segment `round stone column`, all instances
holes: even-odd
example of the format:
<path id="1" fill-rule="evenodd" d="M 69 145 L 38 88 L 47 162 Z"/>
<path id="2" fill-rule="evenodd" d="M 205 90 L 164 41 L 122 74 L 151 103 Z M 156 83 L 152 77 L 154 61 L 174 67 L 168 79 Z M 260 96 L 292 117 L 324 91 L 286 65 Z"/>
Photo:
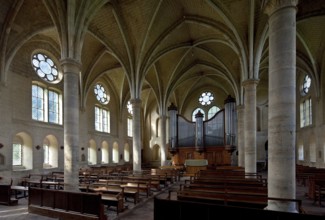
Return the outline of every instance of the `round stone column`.
<path id="1" fill-rule="evenodd" d="M 141 150 L 142 148 L 141 141 L 141 101 L 140 99 L 134 99 L 130 100 L 130 102 L 132 104 L 133 114 L 133 124 L 132 122 L 133 130 L 133 170 L 136 171 L 141 171 Z"/>
<path id="2" fill-rule="evenodd" d="M 245 80 L 242 84 L 245 90 L 244 99 L 245 104 L 244 117 L 244 121 L 245 153 L 245 173 L 255 173 L 256 171 L 256 88 L 258 81 L 253 79 Z"/>
<path id="3" fill-rule="evenodd" d="M 245 109 L 243 105 L 239 105 L 238 107 L 237 105 L 237 119 L 238 123 L 237 132 L 238 138 L 237 142 L 238 158 L 238 166 L 241 167 L 245 167 L 245 142 L 244 123 L 244 113 Z"/>
<path id="4" fill-rule="evenodd" d="M 64 183 L 65 181 L 64 189 L 66 190 L 79 191 L 78 184 L 79 186 L 79 115 L 80 111 L 79 100 L 79 77 L 81 65 L 78 61 L 71 59 L 65 59 L 61 61 L 61 65 L 63 69 L 64 79 L 64 100 L 63 104 L 64 116 L 63 124 L 64 128 Z"/>
<path id="5" fill-rule="evenodd" d="M 161 149 L 161 166 L 164 166 L 166 162 L 167 155 L 166 142 L 166 126 L 167 116 L 165 115 L 161 115 L 160 118 L 160 128 L 161 146 L 160 151 Z"/>
<path id="6" fill-rule="evenodd" d="M 268 197 L 288 198 L 292 199 L 296 198 L 295 159 L 296 120 L 296 6 L 299 1 L 293 0 L 271 0 L 266 5 L 266 12 L 269 16 L 269 102 L 268 125 Z M 270 210 L 290 212 L 297 212 L 294 202 L 282 202 L 269 200 L 266 209 Z"/>

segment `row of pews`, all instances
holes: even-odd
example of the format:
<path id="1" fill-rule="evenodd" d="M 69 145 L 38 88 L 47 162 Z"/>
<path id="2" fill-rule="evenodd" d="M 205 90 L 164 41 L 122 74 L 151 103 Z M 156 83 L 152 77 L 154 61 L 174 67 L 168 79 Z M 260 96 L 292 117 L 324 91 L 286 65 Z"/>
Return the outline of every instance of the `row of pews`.
<path id="1" fill-rule="evenodd" d="M 180 175 L 176 169 L 150 169 L 139 172 L 134 172 L 128 168 L 122 169 L 100 168 L 81 169 L 79 173 L 79 191 L 70 191 L 64 190 L 64 176 L 63 172 L 54 172 L 47 174 L 31 174 L 21 179 L 21 184 L 29 189 L 28 196 L 29 201 L 28 208 L 29 212 L 41 215 L 55 217 L 63 220 L 67 219 L 83 219 L 87 220 L 94 219 L 107 219 L 105 213 L 105 209 L 112 207 L 116 210 L 117 215 L 125 210 L 126 206 L 125 202 L 131 200 L 135 204 L 141 200 L 141 197 L 149 197 L 154 191 L 158 192 L 172 183 L 179 181 Z"/>
<path id="2" fill-rule="evenodd" d="M 171 184 L 179 180 L 179 175 L 177 170 L 167 169 L 152 169 L 148 170 L 144 170 L 141 172 L 124 173 L 124 175 L 105 175 L 105 177 L 91 182 L 84 182 L 80 183 L 79 187 L 80 191 L 84 192 L 93 193 L 99 193 L 102 195 L 102 199 L 107 206 L 112 206 L 116 207 L 117 213 L 123 212 L 124 208 L 124 202 L 131 198 L 135 204 L 140 200 L 140 196 L 144 196 L 147 198 L 153 194 L 153 190 L 157 192 Z"/>
<path id="3" fill-rule="evenodd" d="M 255 215 L 260 219 L 319 219 L 320 216 L 309 215 L 304 213 L 301 200 L 297 199 L 275 198 L 268 197 L 267 186 L 267 179 L 257 173 L 246 174 L 243 169 L 228 169 L 202 170 L 198 171 L 194 176 L 186 180 L 180 185 L 179 189 L 174 189 L 170 190 L 168 196 L 158 195 L 154 197 L 154 220 L 167 219 L 176 219 L 180 220 L 195 219 L 215 219 L 219 216 L 236 217 L 248 217 L 252 219 Z M 289 202 L 295 205 L 297 213 L 280 212 L 276 211 L 266 210 L 269 201 L 282 202 Z M 168 214 L 165 213 L 168 209 Z"/>
<path id="4" fill-rule="evenodd" d="M 306 195 L 311 199 L 313 199 L 315 204 L 318 203 L 319 206 L 322 206 L 322 201 L 324 200 L 325 196 L 325 169 L 321 168 L 311 167 L 303 165 L 296 165 L 296 178 L 297 184 L 300 184 L 307 187 L 308 191 L 307 190 Z"/>

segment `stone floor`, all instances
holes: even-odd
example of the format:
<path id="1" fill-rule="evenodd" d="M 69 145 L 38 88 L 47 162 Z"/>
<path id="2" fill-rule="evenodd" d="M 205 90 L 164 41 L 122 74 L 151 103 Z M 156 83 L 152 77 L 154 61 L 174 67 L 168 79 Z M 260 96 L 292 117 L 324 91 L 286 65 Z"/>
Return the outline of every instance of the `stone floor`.
<path id="1" fill-rule="evenodd" d="M 147 198 L 144 194 L 140 196 L 140 201 L 138 204 L 134 205 L 132 201 L 127 201 L 125 204 L 126 208 L 123 212 L 116 216 L 116 212 L 113 207 L 105 210 L 109 220 L 153 220 L 153 196 L 160 194 L 168 194 L 168 190 L 172 188 L 178 189 L 180 183 L 183 183 L 185 177 L 179 182 L 174 184 L 160 191 L 153 192 L 153 195 Z M 0 219 L 13 220 L 52 220 L 55 218 L 50 218 L 42 216 L 32 214 L 28 213 L 27 208 L 28 199 L 22 198 L 21 200 L 20 198 L 17 206 L 10 206 L 0 205 Z M 302 205 L 304 210 L 308 213 L 318 215 L 325 215 L 325 207 L 319 207 L 318 205 L 314 204 L 313 200 L 309 199 L 306 195 L 308 188 L 298 184 L 297 187 L 297 199 L 302 199 Z"/>

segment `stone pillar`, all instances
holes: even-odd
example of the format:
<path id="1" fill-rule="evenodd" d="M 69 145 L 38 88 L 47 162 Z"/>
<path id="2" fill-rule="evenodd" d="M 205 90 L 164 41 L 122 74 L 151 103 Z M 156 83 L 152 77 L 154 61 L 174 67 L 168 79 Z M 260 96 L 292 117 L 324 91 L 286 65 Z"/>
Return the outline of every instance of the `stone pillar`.
<path id="1" fill-rule="evenodd" d="M 296 10 L 297 0 L 284 1 L 272 0 L 267 3 L 266 8 L 266 12 L 269 16 L 269 97 L 268 130 L 268 195 L 270 197 L 288 198 L 293 199 L 296 197 L 295 161 L 296 117 Z M 297 212 L 294 202 L 281 202 L 269 200 L 266 209 L 270 210 L 290 212 Z"/>
<path id="2" fill-rule="evenodd" d="M 166 123 L 167 119 L 166 115 L 161 115 L 160 119 L 160 126 L 161 134 L 160 132 L 161 142 L 161 149 L 160 147 L 161 153 L 161 166 L 165 165 L 167 156 L 166 135 Z"/>
<path id="3" fill-rule="evenodd" d="M 63 123 L 64 129 L 64 181 L 66 184 L 64 187 L 65 190 L 79 191 L 78 184 L 79 186 L 79 115 L 80 111 L 79 100 L 79 77 L 81 65 L 78 61 L 68 58 L 61 61 L 61 65 L 63 69 L 64 79 L 64 104 L 63 108 L 64 112 L 64 119 Z"/>
<path id="4" fill-rule="evenodd" d="M 245 141 L 244 122 L 244 113 L 245 109 L 243 105 L 239 105 L 238 107 L 237 105 L 237 113 L 238 123 L 237 132 L 238 138 L 237 142 L 238 158 L 238 166 L 243 167 L 245 167 Z"/>
<path id="5" fill-rule="evenodd" d="M 133 128 L 133 170 L 136 171 L 141 171 L 141 158 L 142 160 L 141 151 L 142 149 L 141 140 L 141 101 L 140 99 L 134 99 L 130 100 L 130 102 L 132 104 L 133 114 L 133 124 L 132 122 Z"/>
<path id="6" fill-rule="evenodd" d="M 245 158 L 245 173 L 254 173 L 257 171 L 256 168 L 256 116 L 256 88 L 258 81 L 256 80 L 251 79 L 244 81 L 242 84 L 245 90 L 244 97 L 245 106 L 244 115 L 244 126 Z"/>

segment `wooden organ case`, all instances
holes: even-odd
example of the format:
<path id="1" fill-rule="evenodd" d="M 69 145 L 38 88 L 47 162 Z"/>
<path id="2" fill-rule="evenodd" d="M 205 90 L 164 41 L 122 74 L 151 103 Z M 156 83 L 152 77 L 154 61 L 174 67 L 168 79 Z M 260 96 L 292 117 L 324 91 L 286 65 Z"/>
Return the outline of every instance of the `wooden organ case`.
<path id="1" fill-rule="evenodd" d="M 168 108 L 170 119 L 170 130 L 168 147 L 170 152 L 173 156 L 173 162 L 176 164 L 184 164 L 185 160 L 194 159 L 206 159 L 208 162 L 208 166 L 217 166 L 232 165 L 232 154 L 236 148 L 236 129 L 235 125 L 236 121 L 236 112 L 234 108 L 234 102 L 230 108 L 228 106 L 218 112 L 209 120 L 200 122 L 200 115 L 196 115 L 197 119 L 196 122 L 192 122 L 177 113 L 177 108 L 173 104 Z M 225 105 L 230 101 L 228 100 L 234 101 L 234 99 L 229 96 L 225 101 Z M 201 135 L 200 128 L 203 133 Z"/>

